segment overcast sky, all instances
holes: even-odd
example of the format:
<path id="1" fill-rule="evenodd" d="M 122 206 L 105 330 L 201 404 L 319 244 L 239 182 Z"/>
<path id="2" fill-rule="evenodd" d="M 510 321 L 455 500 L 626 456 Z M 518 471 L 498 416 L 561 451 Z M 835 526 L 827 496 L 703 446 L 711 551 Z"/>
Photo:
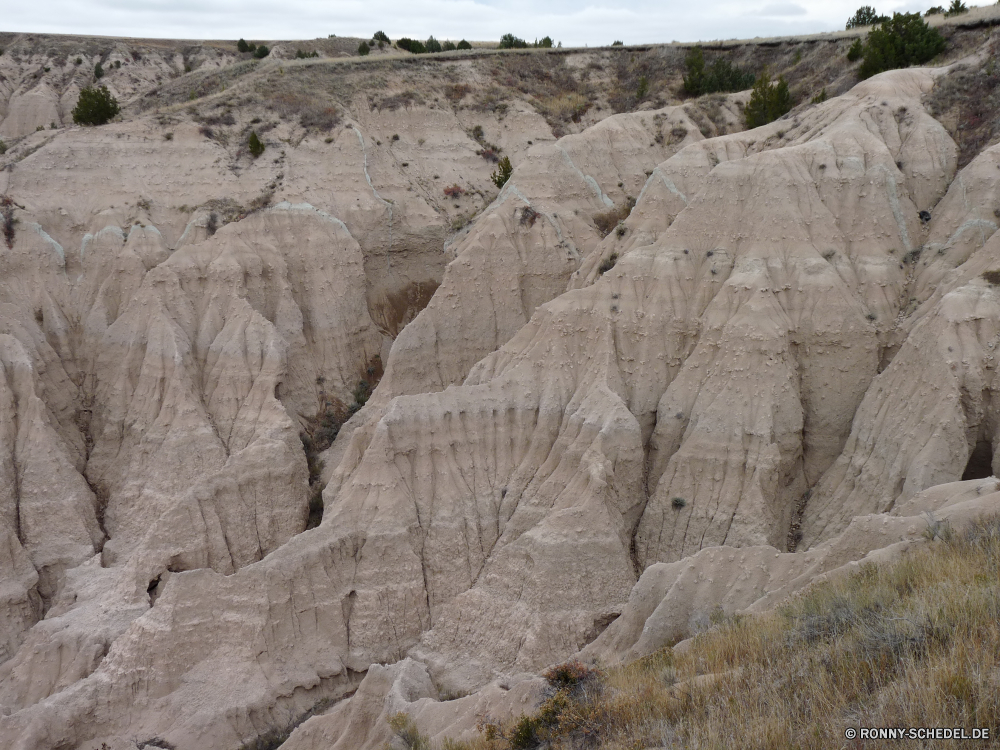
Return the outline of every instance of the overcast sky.
<path id="1" fill-rule="evenodd" d="M 822 32 L 840 29 L 860 4 L 872 3 L 879 12 L 924 10 L 932 3 L 949 4 L 944 0 L 877 2 L 870 0 L 764 0 L 760 2 L 736 2 L 726 0 L 442 0 L 179 0 L 7 0 L 0 15 L 0 30 L 193 39 L 308 39 L 335 34 L 339 36 L 368 36 L 381 29 L 394 40 L 401 36 L 423 39 L 432 34 L 439 39 L 495 40 L 508 31 L 529 41 L 547 35 L 567 46 L 609 44 L 616 39 L 631 44 L 652 42 L 691 41 Z"/>

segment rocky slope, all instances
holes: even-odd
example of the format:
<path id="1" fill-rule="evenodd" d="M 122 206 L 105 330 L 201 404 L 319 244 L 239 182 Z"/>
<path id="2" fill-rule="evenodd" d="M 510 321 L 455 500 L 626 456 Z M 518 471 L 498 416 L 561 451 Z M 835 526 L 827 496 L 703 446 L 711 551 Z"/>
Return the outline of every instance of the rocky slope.
<path id="1" fill-rule="evenodd" d="M 10 139 L 0 179 L 11 230 L 0 255 L 0 741 L 10 748 L 237 748 L 280 738 L 309 715 L 288 748 L 379 747 L 390 737 L 385 717 L 405 708 L 437 739 L 473 732 L 478 716 L 512 716 L 537 701 L 540 669 L 578 653 L 600 661 L 631 658 L 694 633 L 712 610 L 758 609 L 864 557 L 891 555 L 921 536 L 923 510 L 961 519 L 994 508 L 997 426 L 992 386 L 1000 297 L 995 145 L 958 170 L 959 148 L 927 101 L 959 66 L 893 71 L 855 85 L 834 40 L 765 48 L 774 61 L 818 75 L 834 96 L 748 133 L 740 128 L 745 93 L 678 101 L 681 52 L 677 48 L 383 60 L 245 61 L 223 44 L 181 53 L 169 45 L 118 45 L 124 63 L 102 56 L 126 113 L 101 128 L 58 128 L 84 77 L 73 60 L 91 50 L 81 40 L 56 39 L 48 52 L 20 37 L 0 57 L 8 90 L 0 131 Z M 956 30 L 953 52 L 980 51 L 962 64 L 976 70 L 993 46 L 989 30 Z M 499 192 L 489 179 L 498 152 L 511 156 L 514 174 Z M 654 81 L 649 98 L 636 97 L 631 80 L 641 74 Z M 268 147 L 256 160 L 245 147 L 252 129 Z M 41 111 L 57 129 L 32 131 Z M 61 53 L 67 69 L 45 84 Z"/>

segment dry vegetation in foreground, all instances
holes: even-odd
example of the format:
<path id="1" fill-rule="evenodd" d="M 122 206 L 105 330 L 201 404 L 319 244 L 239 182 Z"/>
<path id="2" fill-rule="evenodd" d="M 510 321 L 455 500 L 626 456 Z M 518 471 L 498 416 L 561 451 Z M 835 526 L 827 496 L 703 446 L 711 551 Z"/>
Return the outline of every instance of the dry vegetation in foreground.
<path id="1" fill-rule="evenodd" d="M 478 750 L 681 747 L 688 748 L 793 748 L 882 747 L 881 741 L 844 741 L 846 727 L 988 727 L 996 733 L 1000 717 L 1000 515 L 978 521 L 961 534 L 951 534 L 943 524 L 930 522 L 927 535 L 937 541 L 912 550 L 892 565 L 869 564 L 847 578 L 818 585 L 774 613 L 756 617 L 715 617 L 717 627 L 695 638 L 690 648 L 679 652 L 666 649 L 624 667 L 601 672 L 573 662 L 547 671 L 551 694 L 536 713 L 507 726 L 485 723 L 480 737 L 471 742 L 445 741 L 442 750 Z M 391 724 L 409 748 L 431 748 L 406 715 L 397 715 Z M 954 747 L 954 741 L 906 741 L 906 747 Z"/>

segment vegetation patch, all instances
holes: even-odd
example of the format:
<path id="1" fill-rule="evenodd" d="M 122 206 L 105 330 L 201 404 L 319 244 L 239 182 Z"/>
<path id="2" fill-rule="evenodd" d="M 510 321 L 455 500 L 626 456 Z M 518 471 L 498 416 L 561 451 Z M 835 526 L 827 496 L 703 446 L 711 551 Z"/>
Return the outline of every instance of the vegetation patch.
<path id="1" fill-rule="evenodd" d="M 486 722 L 475 741 L 449 744 L 451 750 L 505 750 L 531 748 L 759 747 L 816 750 L 843 746 L 844 728 L 864 726 L 935 726 L 996 727 L 1000 721 L 1000 565 L 1000 515 L 973 522 L 963 534 L 941 534 L 889 565 L 867 564 L 851 576 L 817 585 L 774 613 L 756 617 L 727 615 L 719 608 L 708 618 L 715 627 L 695 638 L 691 647 L 677 654 L 669 647 L 623 667 L 599 672 L 576 666 L 547 675 L 552 692 L 535 712 L 503 726 Z"/>
<path id="2" fill-rule="evenodd" d="M 625 201 L 616 206 L 611 208 L 606 211 L 595 214 L 593 218 L 595 225 L 603 238 L 609 234 L 623 221 L 629 216 L 636 203 L 635 199 L 631 196 L 627 196 Z"/>
<path id="3" fill-rule="evenodd" d="M 686 93 L 693 96 L 698 96 L 709 93 L 742 91 L 753 86 L 756 77 L 753 73 L 737 66 L 724 57 L 718 57 L 707 68 L 702 48 L 696 46 L 690 50 L 685 60 L 686 72 L 683 79 L 683 88 Z"/>
<path id="4" fill-rule="evenodd" d="M 8 249 L 12 249 L 16 235 L 16 224 L 17 220 L 14 216 L 14 201 L 7 195 L 0 197 L 0 230 L 2 230 L 3 239 Z"/>
<path id="5" fill-rule="evenodd" d="M 110 92 L 107 87 L 102 85 L 98 87 L 85 87 L 80 92 L 77 105 L 71 113 L 75 124 L 97 126 L 105 124 L 120 113 L 120 107 L 118 101 Z"/>
<path id="6" fill-rule="evenodd" d="M 991 44 L 986 64 L 982 66 L 961 68 L 938 78 L 927 100 L 928 111 L 941 122 L 959 147 L 958 167 L 962 168 L 986 148 L 1000 141 L 1000 67 L 995 62 L 996 56 L 1000 51 L 1000 44 L 995 39 Z"/>
<path id="7" fill-rule="evenodd" d="M 871 30 L 862 46 L 862 63 L 858 71 L 860 78 L 865 79 L 883 71 L 907 67 L 926 63 L 946 49 L 946 42 L 938 30 L 928 26 L 918 13 L 894 13 L 891 19 L 887 19 Z"/>
<path id="8" fill-rule="evenodd" d="M 772 81 L 766 68 L 758 77 L 752 91 L 750 99 L 744 110 L 744 117 L 747 129 L 752 129 L 774 121 L 791 110 L 792 102 L 787 81 L 781 75 L 776 82 Z"/>

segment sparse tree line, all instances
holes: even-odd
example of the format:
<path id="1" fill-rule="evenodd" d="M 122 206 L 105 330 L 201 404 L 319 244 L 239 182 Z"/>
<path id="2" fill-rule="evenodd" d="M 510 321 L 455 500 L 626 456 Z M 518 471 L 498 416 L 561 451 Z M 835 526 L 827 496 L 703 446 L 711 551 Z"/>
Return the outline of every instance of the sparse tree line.
<path id="1" fill-rule="evenodd" d="M 919 13 L 893 13 L 892 17 L 881 15 L 871 6 L 863 6 L 847 21 L 846 28 L 872 27 L 864 39 L 856 38 L 847 51 L 848 62 L 862 61 L 857 71 L 860 78 L 865 79 L 884 71 L 926 63 L 944 51 L 947 45 L 944 38 L 937 29 L 931 28 Z M 783 75 L 773 80 L 765 67 L 758 75 L 734 64 L 720 56 L 709 64 L 701 47 L 693 47 L 685 58 L 686 73 L 683 78 L 683 91 L 692 97 L 719 92 L 736 92 L 752 87 L 751 98 L 743 110 L 746 128 L 758 127 L 773 121 L 791 110 L 793 103 L 788 83 Z M 954 16 L 969 11 L 962 0 L 953 0 L 947 10 L 940 6 L 933 7 L 924 13 L 924 17 L 939 14 Z M 825 88 L 811 99 L 815 105 L 826 100 L 827 95 Z"/>
<path id="2" fill-rule="evenodd" d="M 397 40 L 394 45 L 397 49 L 407 51 L 413 54 L 422 54 L 444 52 L 456 50 L 471 50 L 472 46 L 467 40 L 463 39 L 456 43 L 451 41 L 440 42 L 432 35 L 425 41 L 418 40 L 402 37 Z M 555 44 L 551 37 L 547 36 L 530 43 L 508 32 L 502 36 L 499 43 L 499 49 L 542 48 L 552 48 Z M 383 31 L 377 31 L 370 40 L 362 41 L 358 48 L 359 55 L 366 56 L 375 48 L 382 49 L 386 46 L 394 46 L 391 40 Z"/>

